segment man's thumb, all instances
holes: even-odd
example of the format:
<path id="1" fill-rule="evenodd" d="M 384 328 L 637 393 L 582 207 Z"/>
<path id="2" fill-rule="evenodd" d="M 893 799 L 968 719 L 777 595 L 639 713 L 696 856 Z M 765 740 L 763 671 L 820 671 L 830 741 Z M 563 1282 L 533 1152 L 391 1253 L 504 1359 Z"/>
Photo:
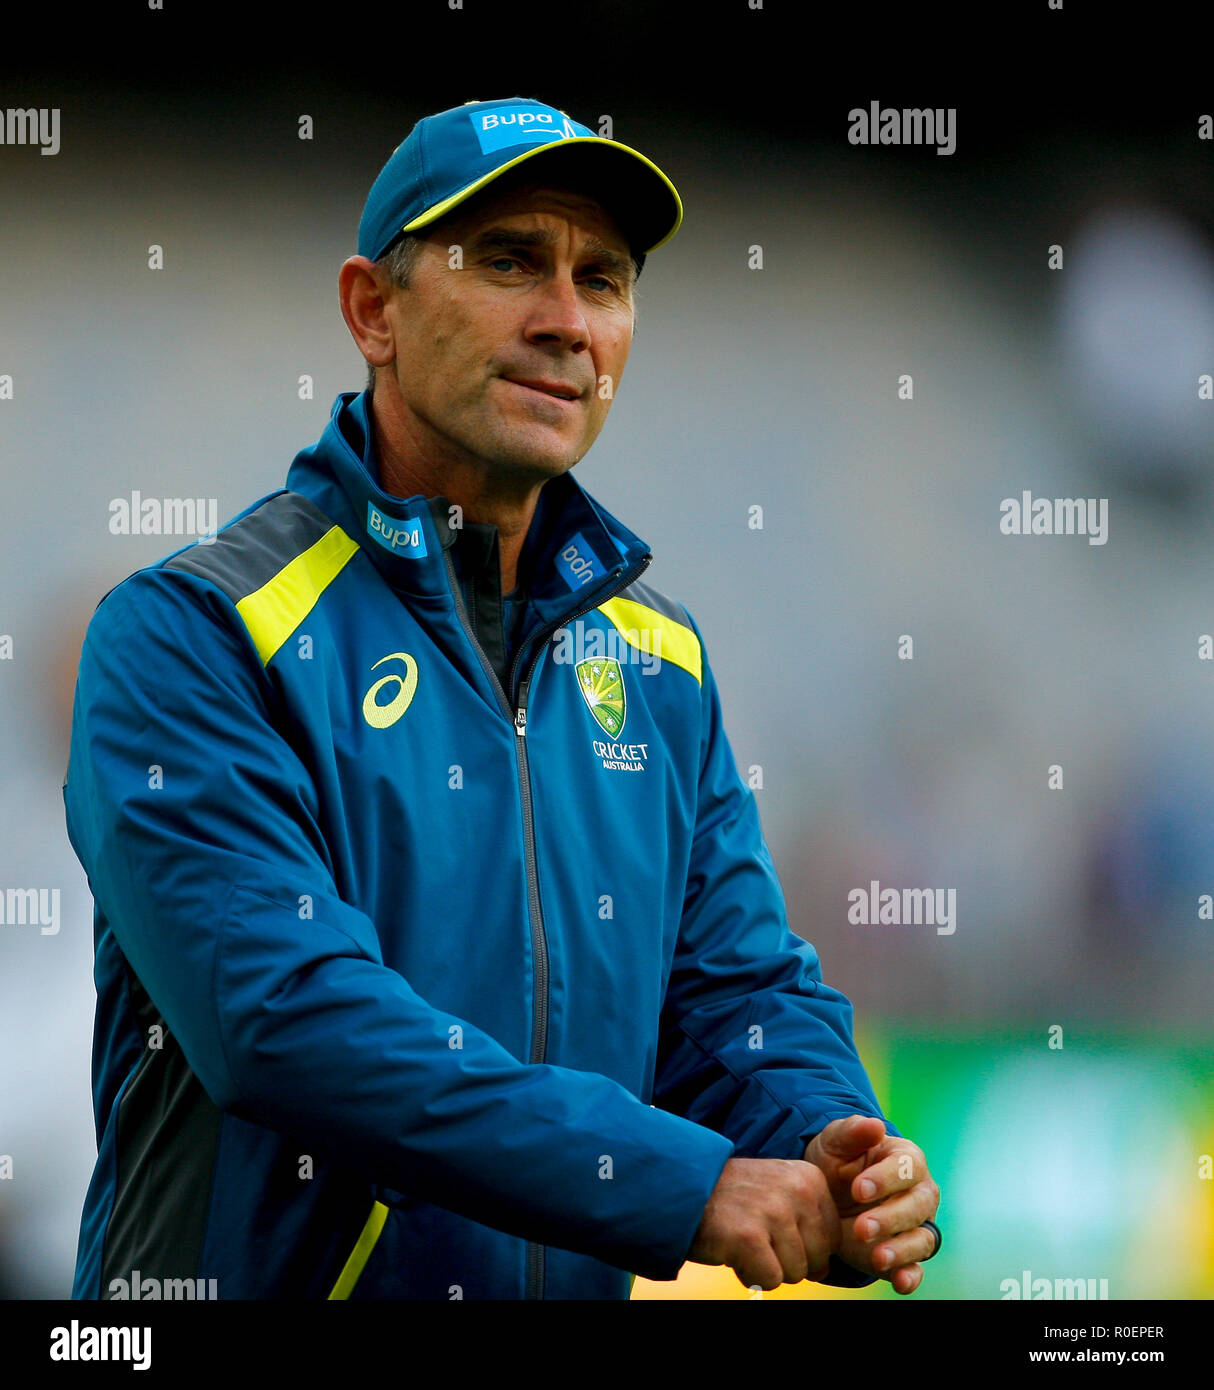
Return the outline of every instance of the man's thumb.
<path id="1" fill-rule="evenodd" d="M 817 1136 L 821 1149 L 835 1158 L 846 1159 L 857 1157 L 874 1145 L 885 1135 L 885 1123 L 878 1118 L 859 1115 L 854 1115 L 831 1123 Z"/>

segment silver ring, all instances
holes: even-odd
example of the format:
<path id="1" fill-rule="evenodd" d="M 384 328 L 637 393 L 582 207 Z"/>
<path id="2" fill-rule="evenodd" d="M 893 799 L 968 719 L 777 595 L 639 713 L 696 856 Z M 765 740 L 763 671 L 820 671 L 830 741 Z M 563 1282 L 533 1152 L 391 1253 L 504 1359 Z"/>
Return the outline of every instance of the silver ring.
<path id="1" fill-rule="evenodd" d="M 942 1245 L 942 1235 L 937 1225 L 932 1220 L 925 1220 L 921 1224 L 933 1233 L 935 1240 L 935 1246 L 931 1253 L 924 1259 L 928 1260 L 935 1257 Z"/>

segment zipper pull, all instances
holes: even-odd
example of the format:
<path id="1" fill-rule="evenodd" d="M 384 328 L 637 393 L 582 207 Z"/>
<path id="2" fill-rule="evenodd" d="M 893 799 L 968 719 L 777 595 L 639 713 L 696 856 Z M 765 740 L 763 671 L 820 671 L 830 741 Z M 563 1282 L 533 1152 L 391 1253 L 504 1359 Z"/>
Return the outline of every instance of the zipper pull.
<path id="1" fill-rule="evenodd" d="M 525 737 L 526 733 L 526 708 L 521 706 L 516 712 L 515 721 L 516 734 L 521 737 Z"/>

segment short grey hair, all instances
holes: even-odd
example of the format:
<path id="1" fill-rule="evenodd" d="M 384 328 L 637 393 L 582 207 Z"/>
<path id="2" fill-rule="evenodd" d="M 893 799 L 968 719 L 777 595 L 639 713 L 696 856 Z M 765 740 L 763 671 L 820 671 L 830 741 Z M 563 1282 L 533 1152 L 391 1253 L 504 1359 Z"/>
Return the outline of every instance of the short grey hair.
<path id="1" fill-rule="evenodd" d="M 424 242 L 424 238 L 404 233 L 374 264 L 386 275 L 390 283 L 399 288 L 407 288 L 410 277 L 420 256 Z M 369 362 L 366 389 L 373 390 L 375 385 L 376 367 Z"/>

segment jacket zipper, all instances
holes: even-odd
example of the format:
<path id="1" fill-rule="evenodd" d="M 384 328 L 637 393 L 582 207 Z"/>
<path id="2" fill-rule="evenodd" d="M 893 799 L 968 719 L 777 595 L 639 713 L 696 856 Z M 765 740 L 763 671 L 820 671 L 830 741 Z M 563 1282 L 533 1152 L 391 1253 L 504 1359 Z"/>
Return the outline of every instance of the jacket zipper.
<path id="1" fill-rule="evenodd" d="M 533 654 L 518 688 L 518 705 L 514 707 L 471 627 L 450 550 L 443 552 L 449 583 L 460 622 L 493 685 L 504 712 L 514 725 L 516 762 L 518 767 L 524 826 L 524 852 L 530 910 L 532 946 L 536 977 L 534 989 L 530 1065 L 542 1063 L 546 1054 L 549 979 L 547 943 L 539 894 L 532 796 L 526 738 L 527 697 L 534 670 L 553 633 L 606 602 L 640 577 L 653 558 L 648 554 L 607 593 L 590 604 L 549 624 L 520 648 L 511 663 L 510 685 L 513 690 L 525 647 L 533 645 Z M 545 1246 L 527 1241 L 526 1299 L 542 1298 Z"/>

